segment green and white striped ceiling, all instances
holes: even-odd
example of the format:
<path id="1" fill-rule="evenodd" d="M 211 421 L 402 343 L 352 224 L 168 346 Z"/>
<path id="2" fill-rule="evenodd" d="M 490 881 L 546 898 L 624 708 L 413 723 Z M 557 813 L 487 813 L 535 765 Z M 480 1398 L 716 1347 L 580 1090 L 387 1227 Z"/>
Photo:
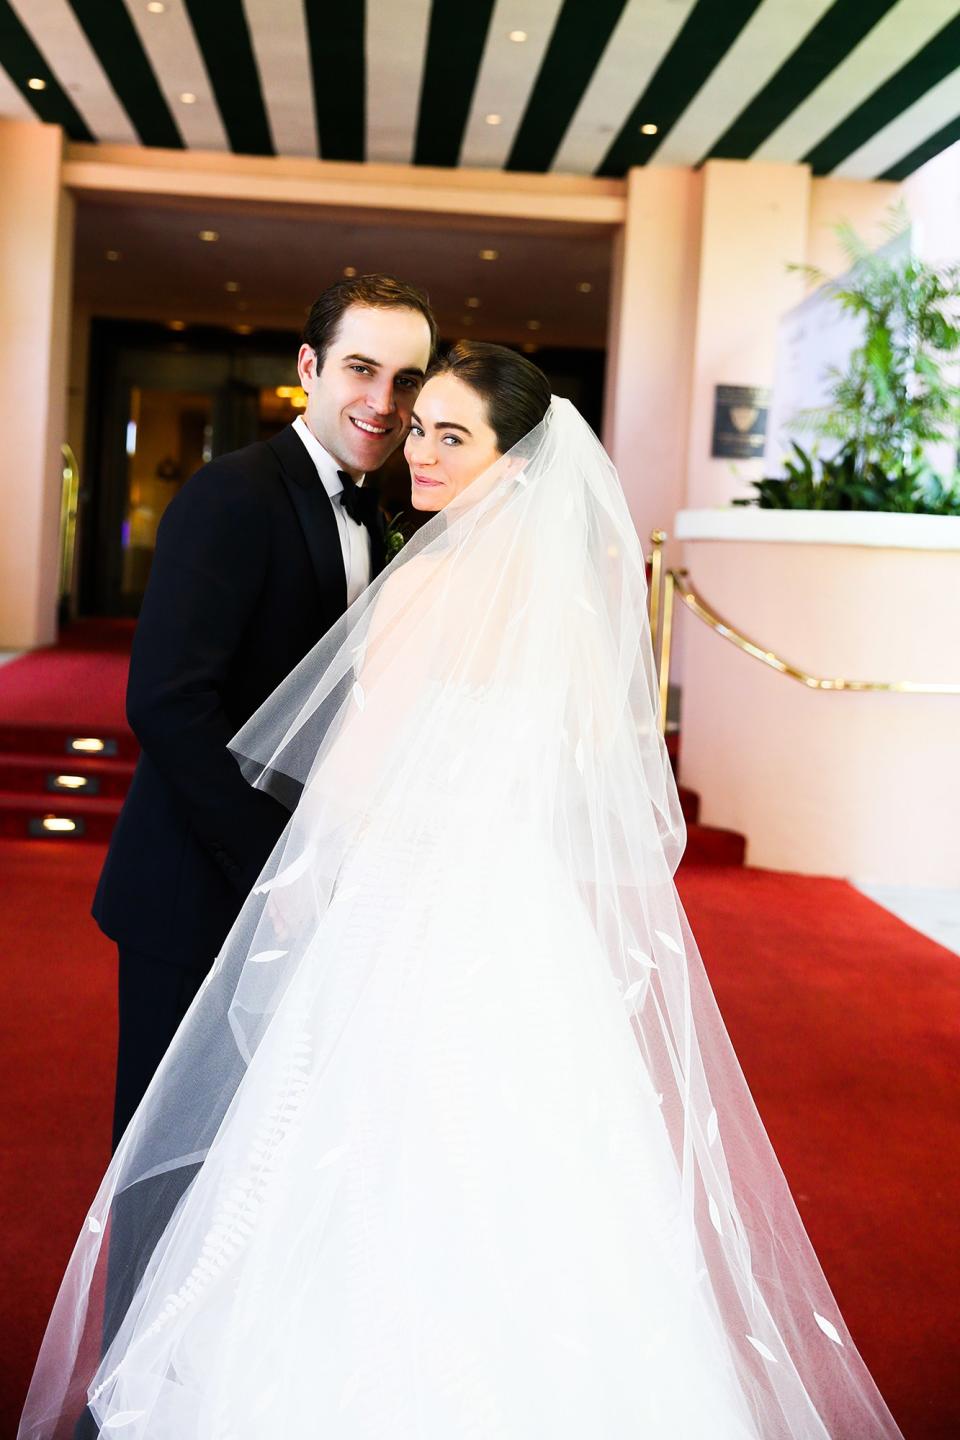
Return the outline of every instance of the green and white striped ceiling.
<path id="1" fill-rule="evenodd" d="M 816 174 L 899 180 L 960 137 L 960 3 L 956 0 L 339 0 L 0 0 L 0 114 L 59 123 L 73 140 L 270 154 L 619 177 L 633 164 L 688 165 L 715 157 L 809 163 Z"/>

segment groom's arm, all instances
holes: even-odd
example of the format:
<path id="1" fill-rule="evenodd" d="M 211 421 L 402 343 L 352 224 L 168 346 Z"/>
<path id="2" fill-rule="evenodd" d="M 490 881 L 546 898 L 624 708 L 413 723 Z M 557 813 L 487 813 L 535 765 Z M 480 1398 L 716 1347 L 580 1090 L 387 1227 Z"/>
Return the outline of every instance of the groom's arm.
<path id="1" fill-rule="evenodd" d="M 228 464 L 215 462 L 193 477 L 169 506 L 159 526 L 154 559 L 133 646 L 127 696 L 127 718 L 144 751 L 171 789 L 197 836 L 237 890 L 244 895 L 251 888 L 289 816 L 277 800 L 248 786 L 226 746 L 235 729 L 224 710 L 223 697 L 226 678 L 262 589 L 268 561 L 268 528 L 251 478 Z"/>

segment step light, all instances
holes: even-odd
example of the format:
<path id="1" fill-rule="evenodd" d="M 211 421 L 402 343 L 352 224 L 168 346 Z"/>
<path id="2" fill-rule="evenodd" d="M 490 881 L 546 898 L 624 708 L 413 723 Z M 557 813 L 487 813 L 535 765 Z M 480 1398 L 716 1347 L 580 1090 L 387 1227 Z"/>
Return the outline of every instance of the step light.
<path id="1" fill-rule="evenodd" d="M 84 823 L 82 819 L 77 819 L 61 816 L 47 815 L 42 817 L 32 817 L 28 823 L 28 833 L 30 837 L 67 836 L 71 838 L 78 838 L 84 834 Z"/>
<path id="2" fill-rule="evenodd" d="M 99 790 L 98 780 L 94 777 L 70 774 L 48 774 L 46 778 L 46 789 L 50 792 L 66 791 L 71 792 L 82 792 L 89 795 L 96 795 Z"/>
<path id="3" fill-rule="evenodd" d="M 115 756 L 117 752 L 117 743 L 115 739 L 104 739 L 97 737 L 70 737 L 66 744 L 67 753 L 80 754 L 96 754 L 106 756 Z"/>

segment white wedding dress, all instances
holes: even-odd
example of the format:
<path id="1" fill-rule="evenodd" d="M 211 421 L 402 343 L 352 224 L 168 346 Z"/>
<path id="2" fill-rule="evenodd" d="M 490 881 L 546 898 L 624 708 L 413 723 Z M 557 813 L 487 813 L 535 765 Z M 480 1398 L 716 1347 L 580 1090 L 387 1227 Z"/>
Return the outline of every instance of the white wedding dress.
<path id="1" fill-rule="evenodd" d="M 656 725 L 639 552 L 609 464 L 572 407 L 558 401 L 514 468 L 469 488 L 470 505 L 429 525 L 233 743 L 247 776 L 267 790 L 306 785 L 300 805 L 116 1155 L 70 1266 L 35 1377 L 20 1435 L 50 1438 L 86 1396 L 103 1435 L 132 1440 L 641 1440 L 883 1440 L 900 1435 L 846 1333 L 737 1067 L 671 880 L 683 829 Z M 156 1179 L 180 1174 L 177 1205 L 141 1255 L 135 1296 L 106 1327 L 109 1344 L 100 1356 L 100 1298 L 116 1204 L 150 1209 Z"/>
<path id="2" fill-rule="evenodd" d="M 146 1310 L 104 1394 L 103 1416 L 141 1412 L 122 1432 L 166 1440 L 245 1440 L 266 1435 L 448 1440 L 452 1437 L 710 1436 L 714 1440 L 755 1437 L 715 1306 L 694 1252 L 682 1243 L 681 1181 L 655 1093 L 587 915 L 543 837 L 519 824 L 493 834 L 483 823 L 451 862 L 457 822 L 447 827 L 443 762 L 404 834 L 371 827 L 351 852 L 300 969 L 289 985 L 179 1218 L 168 1233 Z M 480 706 L 491 743 L 515 730 L 510 714 L 463 695 L 457 708 Z"/>

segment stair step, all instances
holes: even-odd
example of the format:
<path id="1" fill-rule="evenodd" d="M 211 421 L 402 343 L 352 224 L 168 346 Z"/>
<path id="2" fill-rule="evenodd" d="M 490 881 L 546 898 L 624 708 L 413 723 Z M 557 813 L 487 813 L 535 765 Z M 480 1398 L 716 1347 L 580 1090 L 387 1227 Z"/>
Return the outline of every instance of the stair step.
<path id="1" fill-rule="evenodd" d="M 123 803 L 120 797 L 90 797 L 59 795 L 42 796 L 31 794 L 0 794 L 0 837 L 95 841 L 100 843 L 109 839 Z M 40 827 L 47 817 L 73 821 L 77 828 L 73 832 L 46 831 Z"/>
<path id="2" fill-rule="evenodd" d="M 698 793 L 682 785 L 678 785 L 679 798 L 683 815 L 688 824 L 696 823 L 699 819 L 700 803 L 700 798 Z"/>
<path id="3" fill-rule="evenodd" d="M 736 832 L 692 823 L 687 826 L 687 845 L 682 862 L 697 865 L 731 865 L 740 866 L 745 863 L 746 849 L 746 837 Z"/>
<path id="4" fill-rule="evenodd" d="M 86 756 L 66 756 L 54 759 L 36 754 L 0 754 L 0 792 L 50 796 L 48 803 L 62 803 L 52 797 L 68 795 L 124 797 L 136 766 L 132 760 L 90 758 Z M 79 777 L 89 782 L 85 787 L 53 787 L 53 781 L 58 774 Z"/>
<path id="5" fill-rule="evenodd" d="M 0 724 L 0 753 L 7 754 L 43 756 L 58 764 L 69 758 L 73 761 L 83 758 L 100 758 L 106 760 L 136 760 L 139 754 L 139 746 L 131 731 L 125 729 L 97 727 L 88 728 L 57 726 Z M 69 742 L 74 739 L 91 737 L 101 739 L 107 743 L 112 753 L 85 752 L 80 753 L 69 750 Z"/>

